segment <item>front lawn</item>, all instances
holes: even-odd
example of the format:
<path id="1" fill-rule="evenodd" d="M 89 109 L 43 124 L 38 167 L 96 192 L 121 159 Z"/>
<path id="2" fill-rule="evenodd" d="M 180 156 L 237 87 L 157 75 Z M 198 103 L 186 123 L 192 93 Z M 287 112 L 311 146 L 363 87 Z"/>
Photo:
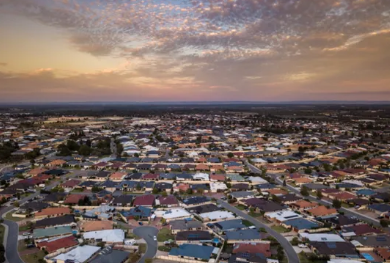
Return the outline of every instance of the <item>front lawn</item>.
<path id="1" fill-rule="evenodd" d="M 166 246 L 158 246 L 158 249 L 159 251 L 168 252 L 172 249 L 171 248 Z"/>
<path id="2" fill-rule="evenodd" d="M 245 226 L 249 227 L 255 225 L 250 222 L 251 221 L 246 220 L 242 220 L 242 222 Z"/>
<path id="3" fill-rule="evenodd" d="M 235 207 L 240 210 L 245 210 L 246 208 L 244 205 L 240 204 Z"/>
<path id="4" fill-rule="evenodd" d="M 145 253 L 147 248 L 147 245 L 145 244 L 139 244 L 139 252 L 141 253 Z"/>
<path id="5" fill-rule="evenodd" d="M 39 260 L 44 258 L 45 256 L 45 255 L 44 251 L 40 250 L 38 252 L 31 254 L 25 255 L 21 255 L 22 260 L 26 263 L 37 263 L 41 262 Z"/>
<path id="6" fill-rule="evenodd" d="M 283 227 L 284 226 L 279 226 L 275 225 L 271 227 L 272 229 L 279 233 L 283 233 L 290 232 L 290 230 Z"/>
<path id="7" fill-rule="evenodd" d="M 328 261 L 325 259 L 316 259 L 313 257 L 314 258 L 310 258 L 303 252 L 302 252 L 298 254 L 300 261 L 300 263 L 325 263 Z"/>
<path id="8" fill-rule="evenodd" d="M 157 238 L 158 242 L 162 242 L 175 239 L 175 236 L 170 232 L 172 231 L 166 228 L 164 228 L 160 230 L 157 236 Z"/>

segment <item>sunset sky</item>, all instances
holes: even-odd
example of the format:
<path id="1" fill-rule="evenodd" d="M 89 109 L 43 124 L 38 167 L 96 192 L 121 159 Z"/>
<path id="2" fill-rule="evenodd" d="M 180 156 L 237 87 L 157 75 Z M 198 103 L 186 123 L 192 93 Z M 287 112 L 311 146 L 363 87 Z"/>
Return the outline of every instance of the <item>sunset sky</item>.
<path id="1" fill-rule="evenodd" d="M 0 102 L 149 101 L 231 101 L 358 100 L 390 100 L 390 0 L 170 0 L 0 0 Z"/>

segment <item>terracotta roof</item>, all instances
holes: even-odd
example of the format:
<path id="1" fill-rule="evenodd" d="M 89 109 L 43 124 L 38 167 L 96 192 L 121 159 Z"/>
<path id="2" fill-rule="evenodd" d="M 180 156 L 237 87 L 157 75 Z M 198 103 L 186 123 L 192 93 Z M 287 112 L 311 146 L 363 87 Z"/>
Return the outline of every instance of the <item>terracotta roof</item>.
<path id="1" fill-rule="evenodd" d="M 43 216 L 57 215 L 70 214 L 71 212 L 71 210 L 69 208 L 65 207 L 52 207 L 44 209 L 43 210 L 35 214 L 36 217 Z"/>
<path id="2" fill-rule="evenodd" d="M 141 196 L 137 196 L 134 201 L 133 205 L 136 206 L 152 206 L 155 200 L 155 196 L 153 195 L 143 195 Z"/>
<path id="3" fill-rule="evenodd" d="M 64 187 L 74 187 L 81 183 L 81 181 L 79 180 L 73 179 L 71 179 L 65 182 L 60 186 Z"/>
<path id="4" fill-rule="evenodd" d="M 307 183 L 311 183 L 312 181 L 311 179 L 304 177 L 300 177 L 302 178 L 294 178 L 293 181 L 298 184 Z"/>
<path id="5" fill-rule="evenodd" d="M 75 237 L 73 236 L 68 236 L 68 237 L 57 239 L 53 241 L 50 242 L 46 241 L 40 242 L 36 245 L 39 247 L 44 247 L 45 249 L 48 253 L 52 253 L 62 248 L 67 248 L 72 247 L 77 245 L 78 243 Z"/>
<path id="6" fill-rule="evenodd" d="M 318 207 L 311 209 L 310 209 L 306 211 L 314 216 L 324 216 L 329 215 L 336 214 L 338 213 L 336 209 L 332 208 L 328 209 L 327 207 L 323 206 L 318 206 Z"/>
<path id="7" fill-rule="evenodd" d="M 225 175 L 210 175 L 210 179 L 212 180 L 221 181 L 225 181 L 226 178 Z"/>
<path id="8" fill-rule="evenodd" d="M 376 252 L 381 258 L 385 260 L 389 260 L 390 258 L 390 248 L 378 248 L 377 247 Z"/>
<path id="9" fill-rule="evenodd" d="M 304 209 L 316 206 L 318 204 L 314 202 L 314 203 L 309 202 L 305 200 L 299 200 L 292 204 L 293 205 L 294 205 L 300 208 Z"/>
<path id="10" fill-rule="evenodd" d="M 69 195 L 68 195 L 64 201 L 65 204 L 77 204 L 79 201 L 80 200 L 84 198 L 86 196 L 82 194 L 71 194 Z"/>
<path id="11" fill-rule="evenodd" d="M 178 201 L 175 196 L 171 195 L 164 197 L 162 196 L 158 199 L 160 203 L 160 204 L 165 205 L 171 205 L 178 204 Z"/>
<path id="12" fill-rule="evenodd" d="M 90 231 L 108 230 L 113 228 L 114 223 L 111 221 L 106 220 L 102 221 L 83 221 L 80 226 L 82 230 L 87 232 Z"/>
<path id="13" fill-rule="evenodd" d="M 121 172 L 116 172 L 110 175 L 110 179 L 117 180 L 119 180 L 123 178 L 127 173 Z"/>
<path id="14" fill-rule="evenodd" d="M 47 169 L 41 168 L 37 167 L 39 168 L 35 168 L 31 170 L 30 170 L 28 174 L 33 175 L 37 175 L 41 173 L 43 173 L 47 171 Z"/>
<path id="15" fill-rule="evenodd" d="M 233 247 L 233 254 L 240 253 L 249 253 L 251 254 L 260 253 L 267 257 L 271 257 L 270 243 L 240 243 L 242 244 L 238 244 Z"/>

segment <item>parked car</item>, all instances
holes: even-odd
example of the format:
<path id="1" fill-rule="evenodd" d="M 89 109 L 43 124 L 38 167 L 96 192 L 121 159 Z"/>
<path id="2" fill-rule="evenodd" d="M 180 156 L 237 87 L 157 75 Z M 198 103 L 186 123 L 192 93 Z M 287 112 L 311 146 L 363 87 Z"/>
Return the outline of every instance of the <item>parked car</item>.
<path id="1" fill-rule="evenodd" d="M 155 235 L 153 238 L 154 241 L 157 241 L 157 237 Z"/>
<path id="2" fill-rule="evenodd" d="M 138 222 L 138 224 L 142 226 L 144 224 L 142 222 Z"/>

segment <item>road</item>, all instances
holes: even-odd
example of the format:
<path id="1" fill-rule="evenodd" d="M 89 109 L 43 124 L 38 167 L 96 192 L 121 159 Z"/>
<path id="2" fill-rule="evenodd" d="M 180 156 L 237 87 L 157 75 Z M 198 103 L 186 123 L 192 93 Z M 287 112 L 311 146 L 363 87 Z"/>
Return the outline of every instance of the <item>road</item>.
<path id="1" fill-rule="evenodd" d="M 347 215 L 355 216 L 361 220 L 371 223 L 376 226 L 380 226 L 380 221 L 373 218 L 357 212 L 346 208 L 342 207 L 338 210 L 343 212 Z M 323 205 L 328 206 L 332 206 L 332 202 L 331 202 L 324 200 L 320 200 L 315 197 L 310 196 L 306 196 L 303 198 L 306 198 L 310 200 L 310 201 L 314 201 Z M 300 196 L 301 196 L 300 191 L 300 189 L 291 186 L 287 184 L 285 187 L 289 189 L 292 192 Z M 260 173 L 261 175 L 261 170 L 254 166 L 248 163 L 246 163 L 249 169 L 254 173 Z M 283 185 L 283 181 L 276 175 L 271 175 L 275 180 L 276 184 Z"/>
<path id="2" fill-rule="evenodd" d="M 267 232 L 269 234 L 275 238 L 280 244 L 284 249 L 288 262 L 293 263 L 300 263 L 299 258 L 289 241 L 284 237 L 280 234 L 261 222 L 252 217 L 233 206 L 221 200 L 218 200 L 218 203 L 223 207 L 228 210 L 245 219 L 249 221 L 253 224 L 258 228 L 264 228 Z"/>
<path id="3" fill-rule="evenodd" d="M 5 250 L 6 252 L 5 255 L 8 263 L 24 263 L 20 257 L 18 251 L 18 241 L 19 227 L 17 223 L 13 221 L 7 220 L 4 217 L 4 223 L 2 223 L 8 227 L 8 234 L 6 238 L 5 236 L 6 241 Z M 37 192 L 19 200 L 19 204 L 21 205 L 26 202 L 31 200 L 41 193 Z M 7 207 L 2 207 L 0 211 L 0 217 L 2 217 L 8 212 L 15 208 L 12 206 Z M 46 188 L 50 190 L 60 184 L 60 181 L 55 181 Z M 66 178 L 72 178 L 76 176 L 76 173 L 74 173 Z"/>
<path id="4" fill-rule="evenodd" d="M 158 229 L 154 227 L 148 226 L 141 226 L 143 227 L 138 227 L 133 230 L 133 233 L 138 236 L 144 239 L 147 244 L 147 248 L 146 252 L 143 256 L 139 261 L 138 263 L 144 263 L 146 258 L 150 258 L 150 259 L 154 258 L 157 252 L 158 243 L 153 238 L 155 235 L 156 237 L 158 233 Z"/>

